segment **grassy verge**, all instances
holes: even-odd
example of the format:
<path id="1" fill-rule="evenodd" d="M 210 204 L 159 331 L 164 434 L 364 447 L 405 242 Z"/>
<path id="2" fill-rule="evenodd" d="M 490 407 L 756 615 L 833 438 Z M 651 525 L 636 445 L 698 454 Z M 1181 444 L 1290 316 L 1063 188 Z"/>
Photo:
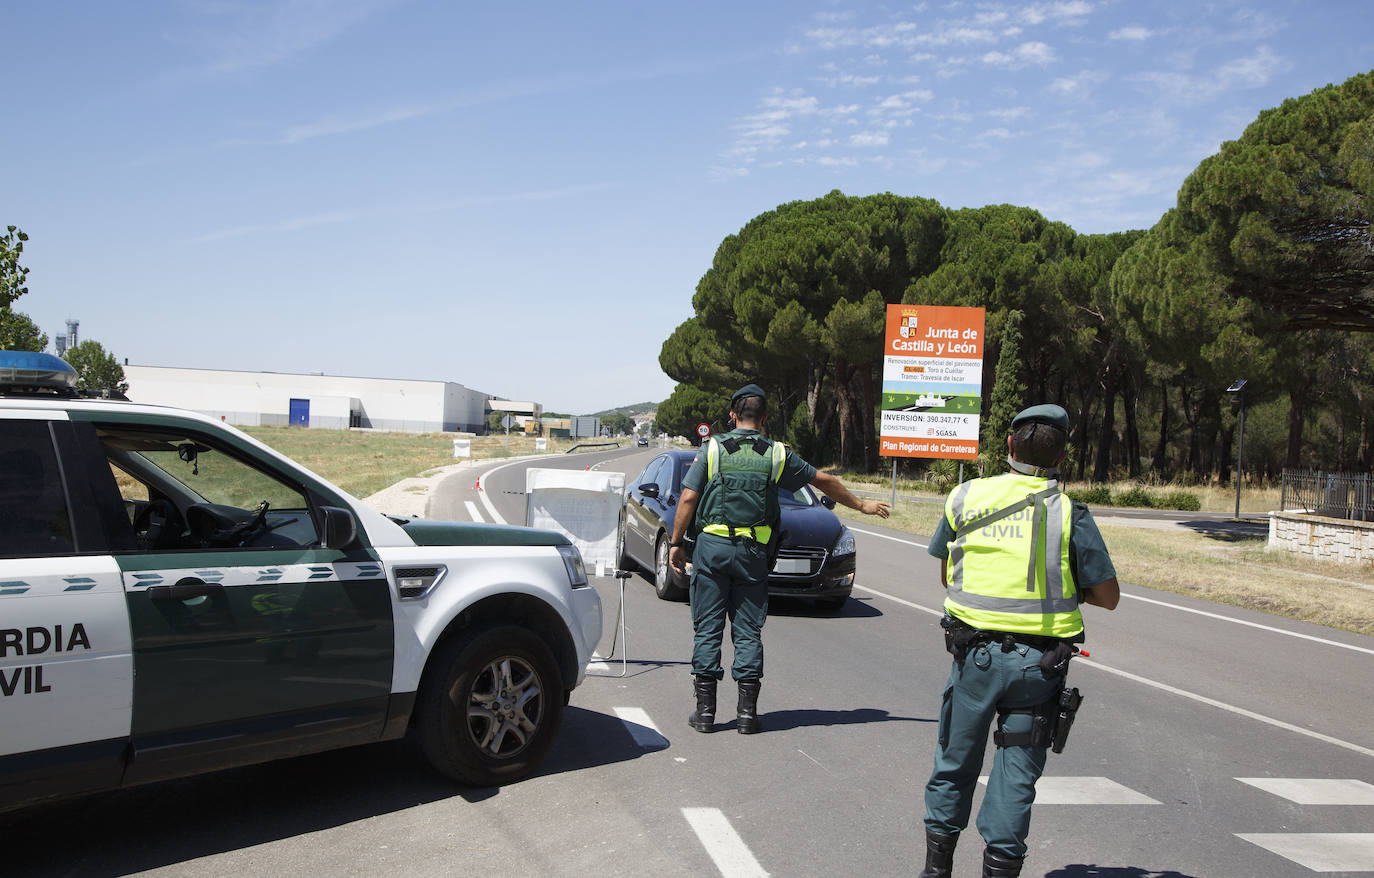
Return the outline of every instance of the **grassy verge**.
<path id="1" fill-rule="evenodd" d="M 247 427 L 245 432 L 293 459 L 354 495 L 363 498 L 406 478 L 462 461 L 453 456 L 453 435 L 436 433 L 423 434 L 389 433 L 347 430 L 316 430 L 286 427 Z M 471 438 L 471 456 L 477 460 L 537 454 L 534 438 L 511 434 L 508 446 L 505 435 Z M 549 439 L 547 454 L 563 453 L 583 440 Z"/>
<path id="2" fill-rule="evenodd" d="M 1121 582 L 1186 595 L 1374 636 L 1374 566 L 1359 566 L 1316 561 L 1280 550 L 1267 551 L 1265 537 L 1239 538 L 1199 534 L 1183 529 L 1101 526 Z M 886 526 L 925 537 L 933 533 L 943 509 L 935 503 L 899 502 Z M 860 523 L 873 523 L 877 520 L 838 506 L 837 514 Z"/>

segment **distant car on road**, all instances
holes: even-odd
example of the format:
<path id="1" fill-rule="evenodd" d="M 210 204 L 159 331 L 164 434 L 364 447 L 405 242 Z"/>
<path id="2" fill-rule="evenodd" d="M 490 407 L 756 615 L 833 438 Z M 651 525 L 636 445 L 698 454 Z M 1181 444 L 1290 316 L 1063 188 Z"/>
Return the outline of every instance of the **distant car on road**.
<path id="1" fill-rule="evenodd" d="M 649 441 L 648 437 L 644 436 L 639 436 L 637 439 L 637 447 L 649 447 Z"/>
<path id="2" fill-rule="evenodd" d="M 823 608 L 840 609 L 852 593 L 856 561 L 855 538 L 832 511 L 834 503 L 806 486 L 795 492 L 783 491 L 779 493 L 781 544 L 769 582 L 769 595 L 810 599 Z M 650 572 L 658 596 L 665 600 L 686 600 L 689 580 L 668 565 L 668 544 L 684 477 L 696 455 L 696 450 L 670 450 L 658 455 L 627 485 L 619 529 L 619 565 L 623 570 L 641 566 Z M 686 547 L 690 559 L 692 544 L 690 539 Z"/>

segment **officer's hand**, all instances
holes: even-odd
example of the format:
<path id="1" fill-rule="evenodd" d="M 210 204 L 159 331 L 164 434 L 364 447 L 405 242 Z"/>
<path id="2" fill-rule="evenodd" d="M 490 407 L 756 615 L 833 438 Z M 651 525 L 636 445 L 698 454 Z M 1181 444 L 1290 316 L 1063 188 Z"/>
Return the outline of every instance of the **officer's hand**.
<path id="1" fill-rule="evenodd" d="M 684 548 L 680 546 L 670 548 L 669 556 L 669 564 L 674 571 L 685 575 L 686 554 Z"/>
<path id="2" fill-rule="evenodd" d="M 865 500 L 862 504 L 862 513 L 869 515 L 876 515 L 885 519 L 889 517 L 890 505 L 885 502 L 869 500 Z"/>

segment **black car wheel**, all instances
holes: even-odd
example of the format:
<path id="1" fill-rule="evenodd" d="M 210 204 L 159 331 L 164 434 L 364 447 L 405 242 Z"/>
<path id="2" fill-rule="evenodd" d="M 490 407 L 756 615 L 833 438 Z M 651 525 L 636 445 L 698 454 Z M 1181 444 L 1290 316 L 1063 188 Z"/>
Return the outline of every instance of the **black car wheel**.
<path id="1" fill-rule="evenodd" d="M 687 590 L 674 582 L 674 573 L 669 564 L 669 547 L 666 535 L 660 535 L 655 547 L 655 587 L 658 597 L 663 600 L 674 601 L 684 601 L 687 597 Z"/>
<path id="2" fill-rule="evenodd" d="M 420 738 L 426 756 L 438 771 L 461 783 L 476 786 L 490 786 L 522 779 L 534 771 L 552 746 L 565 707 L 562 680 L 550 650 L 532 631 L 512 624 L 476 629 L 445 642 L 432 658 L 417 707 Z"/>

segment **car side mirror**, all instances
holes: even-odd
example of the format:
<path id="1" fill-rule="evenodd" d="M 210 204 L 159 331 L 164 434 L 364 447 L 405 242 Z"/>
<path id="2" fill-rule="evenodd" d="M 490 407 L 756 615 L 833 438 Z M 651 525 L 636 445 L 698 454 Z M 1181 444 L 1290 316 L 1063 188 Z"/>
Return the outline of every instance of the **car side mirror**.
<path id="1" fill-rule="evenodd" d="M 324 538 L 322 543 L 324 548 L 342 550 L 353 544 L 357 537 L 357 525 L 353 514 L 347 509 L 330 506 L 322 506 L 321 510 L 323 521 Z"/>
<path id="2" fill-rule="evenodd" d="M 657 498 L 659 495 L 659 487 L 657 483 L 647 483 L 640 486 L 638 490 L 644 496 L 650 498 Z"/>
<path id="3" fill-rule="evenodd" d="M 830 497 L 825 495 L 821 495 L 820 502 L 823 507 L 833 510 L 835 508 L 836 504 L 835 500 Z"/>

